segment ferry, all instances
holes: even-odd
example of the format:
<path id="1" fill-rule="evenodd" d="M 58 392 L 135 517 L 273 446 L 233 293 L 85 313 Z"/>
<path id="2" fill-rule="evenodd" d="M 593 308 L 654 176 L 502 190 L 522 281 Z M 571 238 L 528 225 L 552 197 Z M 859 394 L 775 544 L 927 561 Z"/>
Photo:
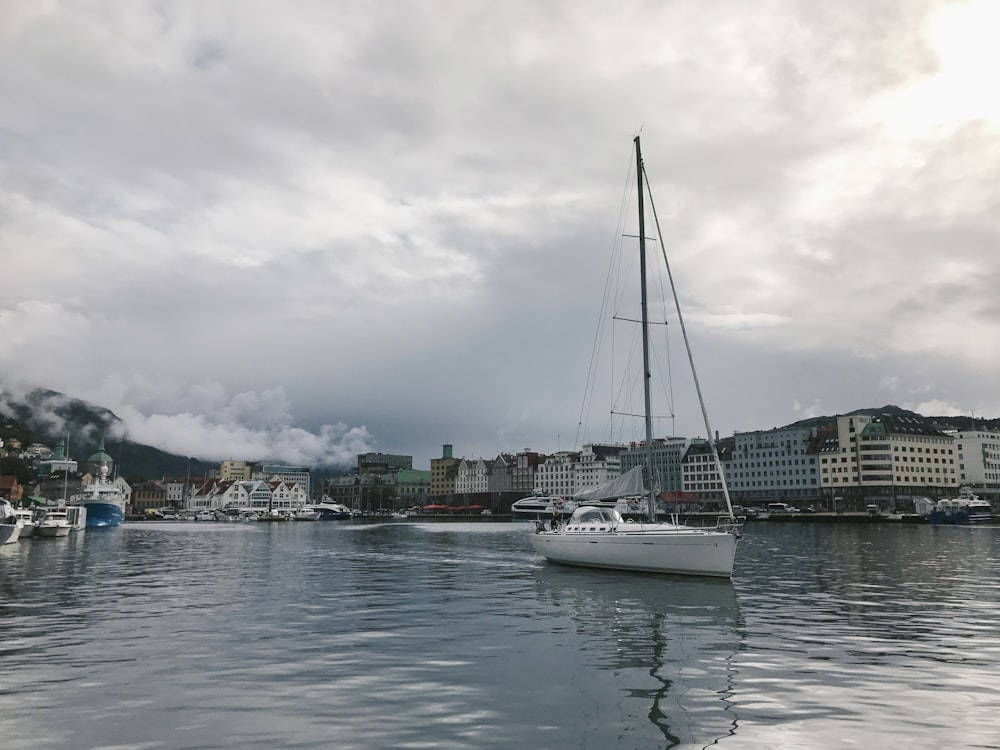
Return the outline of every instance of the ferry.
<path id="1" fill-rule="evenodd" d="M 988 524 L 993 522 L 993 513 L 991 504 L 973 493 L 969 487 L 961 487 L 958 498 L 947 498 L 939 500 L 931 509 L 927 517 L 929 524 L 953 524 L 957 525 L 978 524 Z"/>

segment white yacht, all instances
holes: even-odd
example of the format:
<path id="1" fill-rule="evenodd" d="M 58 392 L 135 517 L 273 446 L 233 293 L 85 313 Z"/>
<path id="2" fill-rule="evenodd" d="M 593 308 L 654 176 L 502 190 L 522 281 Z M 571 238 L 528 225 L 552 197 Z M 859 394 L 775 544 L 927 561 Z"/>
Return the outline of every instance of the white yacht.
<path id="1" fill-rule="evenodd" d="M 720 477 L 729 515 L 714 528 L 698 528 L 675 523 L 657 523 L 654 474 L 650 378 L 649 326 L 647 298 L 646 242 L 642 195 L 649 189 L 641 156 L 639 137 L 634 138 L 637 182 L 639 260 L 645 432 L 645 465 L 639 466 L 601 486 L 575 496 L 580 504 L 565 524 L 537 522 L 531 542 L 536 552 L 553 562 L 579 566 L 650 572 L 722 577 L 732 577 L 740 525 L 733 513 L 724 473 L 712 435 L 689 347 L 688 357 L 717 471 Z M 648 523 L 626 520 L 616 508 L 607 505 L 608 501 L 637 496 L 646 498 Z M 685 345 L 688 338 L 671 276 L 670 284 Z"/>

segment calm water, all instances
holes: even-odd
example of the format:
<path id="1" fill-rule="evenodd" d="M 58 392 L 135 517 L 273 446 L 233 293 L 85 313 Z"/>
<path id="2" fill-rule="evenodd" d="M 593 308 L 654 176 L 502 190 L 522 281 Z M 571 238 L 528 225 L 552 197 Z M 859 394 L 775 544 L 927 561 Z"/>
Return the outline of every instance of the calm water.
<path id="1" fill-rule="evenodd" d="M 92 530 L 64 540 L 34 539 L 0 548 L 0 748 L 649 748 L 717 746 L 727 748 L 999 748 L 1000 736 L 1000 529 L 757 523 L 747 526 L 733 583 L 573 570 L 551 566 L 532 554 L 528 524 L 132 524 L 115 530 Z"/>

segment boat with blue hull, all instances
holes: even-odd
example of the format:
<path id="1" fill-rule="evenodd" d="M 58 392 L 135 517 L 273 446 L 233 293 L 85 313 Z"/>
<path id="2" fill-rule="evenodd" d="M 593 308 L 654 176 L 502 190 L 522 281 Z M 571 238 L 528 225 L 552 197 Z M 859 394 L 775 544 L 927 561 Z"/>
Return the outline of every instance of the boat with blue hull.
<path id="1" fill-rule="evenodd" d="M 927 517 L 928 522 L 935 525 L 946 524 L 962 525 L 973 524 L 990 524 L 993 520 L 993 513 L 991 504 L 973 493 L 969 488 L 962 487 L 958 498 L 948 498 L 939 500 L 931 509 Z"/>
<path id="2" fill-rule="evenodd" d="M 100 476 L 90 484 L 86 486 L 81 494 L 75 495 L 70 500 L 70 504 L 83 506 L 86 510 L 86 528 L 105 527 L 112 527 L 120 525 L 124 519 L 125 497 L 120 487 L 108 479 L 108 470 L 107 466 L 100 466 Z"/>
<path id="3" fill-rule="evenodd" d="M 319 513 L 318 520 L 322 521 L 339 520 L 347 520 L 352 517 L 352 513 L 351 509 L 344 505 L 333 502 L 329 497 L 324 496 L 321 502 L 310 506 L 305 506 L 302 510 L 309 513 Z"/>

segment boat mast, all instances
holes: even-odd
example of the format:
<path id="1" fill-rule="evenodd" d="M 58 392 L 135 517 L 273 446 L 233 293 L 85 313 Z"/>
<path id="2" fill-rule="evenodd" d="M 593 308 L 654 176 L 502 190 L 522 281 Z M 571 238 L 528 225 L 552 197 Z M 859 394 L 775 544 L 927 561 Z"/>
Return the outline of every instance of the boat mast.
<path id="1" fill-rule="evenodd" d="M 641 312 L 643 357 L 643 370 L 646 454 L 646 466 L 650 485 L 647 500 L 647 514 L 651 522 L 655 520 L 655 484 L 654 479 L 651 404 L 651 375 L 649 349 L 649 332 L 647 294 L 645 236 L 644 224 L 643 187 L 643 171 L 639 135 L 634 138 L 636 154 L 638 217 L 639 250 L 640 258 Z"/>

